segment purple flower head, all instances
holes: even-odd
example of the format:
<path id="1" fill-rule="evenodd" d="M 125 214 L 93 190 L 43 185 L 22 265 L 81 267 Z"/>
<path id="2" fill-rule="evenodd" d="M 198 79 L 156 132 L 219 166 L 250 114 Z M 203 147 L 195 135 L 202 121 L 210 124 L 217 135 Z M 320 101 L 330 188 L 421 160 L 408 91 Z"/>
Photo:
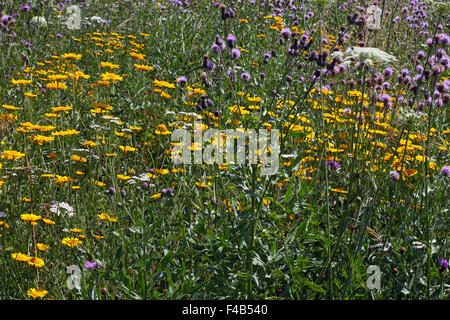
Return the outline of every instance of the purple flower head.
<path id="1" fill-rule="evenodd" d="M 234 42 L 236 41 L 236 37 L 234 35 L 230 34 L 226 37 L 226 39 L 227 43 L 230 48 L 233 48 L 234 46 Z"/>
<path id="2" fill-rule="evenodd" d="M 173 189 L 171 188 L 163 188 L 161 191 L 161 193 L 165 196 L 169 197 L 173 196 Z"/>
<path id="3" fill-rule="evenodd" d="M 185 76 L 181 76 L 177 79 L 177 83 L 181 86 L 185 86 L 187 82 L 187 80 Z"/>
<path id="4" fill-rule="evenodd" d="M 394 181 L 398 181 L 400 177 L 399 173 L 395 170 L 394 170 L 389 173 L 389 174 L 392 180 Z"/>
<path id="5" fill-rule="evenodd" d="M 231 55 L 232 59 L 237 59 L 239 58 L 241 53 L 239 49 L 237 48 L 233 48 L 231 52 Z"/>
<path id="6" fill-rule="evenodd" d="M 439 258 L 438 257 L 439 264 L 441 268 L 441 271 L 443 271 L 447 269 L 449 265 L 449 260 L 447 259 L 442 259 L 442 260 Z"/>
<path id="7" fill-rule="evenodd" d="M 93 262 L 85 261 L 85 268 L 92 270 L 96 268 L 96 267 L 100 267 L 100 265 L 96 262 L 95 261 Z"/>
<path id="8" fill-rule="evenodd" d="M 241 75 L 241 79 L 245 81 L 249 81 L 251 78 L 250 74 L 247 72 L 243 72 Z"/>
<path id="9" fill-rule="evenodd" d="M 330 167 L 334 167 L 335 169 L 339 169 L 340 167 L 339 163 L 337 161 L 333 160 L 329 160 L 327 163 L 327 166 Z"/>
<path id="10" fill-rule="evenodd" d="M 441 170 L 440 173 L 442 175 L 448 177 L 450 176 L 450 167 L 444 165 Z"/>
<path id="11" fill-rule="evenodd" d="M 283 28 L 281 31 L 281 35 L 286 39 L 288 39 L 290 37 L 291 33 L 290 29 L 288 28 Z"/>
<path id="12" fill-rule="evenodd" d="M 393 71 L 394 70 L 390 67 L 389 67 L 385 69 L 383 73 L 386 77 L 388 77 L 392 75 Z"/>

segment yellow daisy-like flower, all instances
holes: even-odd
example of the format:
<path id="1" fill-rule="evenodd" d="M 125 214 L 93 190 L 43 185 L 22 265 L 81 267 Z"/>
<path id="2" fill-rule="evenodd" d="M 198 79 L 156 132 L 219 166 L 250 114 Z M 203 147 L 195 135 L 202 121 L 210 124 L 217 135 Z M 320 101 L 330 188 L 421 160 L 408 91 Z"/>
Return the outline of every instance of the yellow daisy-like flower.
<path id="1" fill-rule="evenodd" d="M 25 154 L 19 152 L 14 150 L 4 150 L 2 154 L 2 158 L 4 159 L 11 160 L 19 160 L 24 157 L 25 157 Z"/>
<path id="2" fill-rule="evenodd" d="M 63 59 L 71 59 L 80 60 L 82 56 L 82 54 L 66 53 L 67 54 L 62 54 L 60 57 Z"/>
<path id="3" fill-rule="evenodd" d="M 45 251 L 49 249 L 50 248 L 49 245 L 48 245 L 41 243 L 37 243 L 36 245 L 38 249 L 38 250 Z"/>
<path id="4" fill-rule="evenodd" d="M 116 69 L 120 68 L 120 66 L 116 64 L 113 64 L 109 62 L 101 62 L 100 66 L 102 67 L 106 67 L 110 69 Z"/>
<path id="5" fill-rule="evenodd" d="M 33 142 L 37 143 L 39 145 L 43 145 L 44 143 L 48 143 L 54 141 L 55 139 L 54 137 L 48 136 L 39 135 L 35 135 L 30 137 L 32 141 Z"/>
<path id="6" fill-rule="evenodd" d="M 165 81 L 160 81 L 155 79 L 153 82 L 153 85 L 160 87 L 173 88 L 175 88 L 175 84 L 169 83 Z"/>
<path id="7" fill-rule="evenodd" d="M 331 190 L 331 191 L 339 193 L 346 194 L 349 192 L 345 190 L 344 190 L 341 188 L 334 188 L 332 189 Z"/>
<path id="8" fill-rule="evenodd" d="M 96 143 L 92 141 L 87 141 L 82 145 L 85 147 L 89 148 L 93 148 L 97 146 L 97 143 Z"/>
<path id="9" fill-rule="evenodd" d="M 140 60 L 144 60 L 145 56 L 144 54 L 140 54 L 133 52 L 128 53 L 134 58 Z"/>
<path id="10" fill-rule="evenodd" d="M 137 70 L 151 71 L 155 69 L 151 66 L 147 65 L 134 64 L 134 66 L 136 69 Z"/>
<path id="11" fill-rule="evenodd" d="M 18 80 L 12 79 L 11 82 L 14 85 L 24 85 L 29 84 L 33 81 L 32 80 L 28 80 L 20 79 Z"/>
<path id="12" fill-rule="evenodd" d="M 117 75 L 113 73 L 106 72 L 101 74 L 102 80 L 103 81 L 108 81 L 110 80 L 114 81 L 114 82 L 118 80 L 121 81 L 123 80 L 123 77 L 119 75 Z"/>
<path id="13" fill-rule="evenodd" d="M 73 109 L 73 107 L 71 106 L 61 106 L 59 107 L 53 107 L 51 108 L 53 112 L 63 112 L 67 114 L 69 113 L 67 112 Z"/>
<path id="14" fill-rule="evenodd" d="M 130 176 L 120 175 L 121 174 L 117 175 L 117 178 L 121 180 L 126 181 L 130 179 L 131 178 Z"/>
<path id="15" fill-rule="evenodd" d="M 109 222 L 113 222 L 113 223 L 117 222 L 118 219 L 116 218 L 112 218 L 114 217 L 108 216 L 110 215 L 106 213 L 102 213 L 98 215 L 97 215 L 100 220 L 108 220 Z"/>
<path id="16" fill-rule="evenodd" d="M 172 133 L 172 132 L 168 130 L 166 126 L 163 124 L 159 124 L 156 129 L 155 133 L 161 135 L 167 135 Z"/>
<path id="17" fill-rule="evenodd" d="M 100 181 L 98 181 L 94 179 L 92 179 L 92 182 L 98 186 L 101 187 L 105 186 L 106 184 Z"/>
<path id="18" fill-rule="evenodd" d="M 43 267 L 45 264 L 43 259 L 36 257 L 32 257 L 26 262 L 30 265 L 39 268 Z"/>
<path id="19" fill-rule="evenodd" d="M 54 225 L 55 224 L 55 220 L 54 222 L 53 220 L 44 218 L 44 220 L 43 218 L 44 223 L 51 225 Z"/>
<path id="20" fill-rule="evenodd" d="M 162 194 L 161 193 L 157 193 L 151 196 L 152 198 L 152 199 L 156 200 L 161 198 L 162 196 Z"/>
<path id="21" fill-rule="evenodd" d="M 11 255 L 11 259 L 12 258 L 18 261 L 27 262 L 31 259 L 31 257 L 25 254 L 19 253 L 12 253 Z"/>
<path id="22" fill-rule="evenodd" d="M 135 152 L 137 149 L 130 146 L 119 146 L 120 151 L 126 153 L 131 152 Z"/>
<path id="23" fill-rule="evenodd" d="M 62 89 L 66 89 L 67 87 L 67 85 L 65 83 L 61 82 L 54 81 L 49 83 L 48 82 L 47 87 L 50 89 L 55 90 Z"/>
<path id="24" fill-rule="evenodd" d="M 54 136 L 61 136 L 76 135 L 80 133 L 81 132 L 73 129 L 69 129 L 69 130 L 53 132 L 51 134 Z"/>
<path id="25" fill-rule="evenodd" d="M 7 110 L 15 111 L 16 110 L 20 110 L 21 108 L 13 106 L 14 105 L 3 105 L 1 106 Z"/>
<path id="26" fill-rule="evenodd" d="M 64 238 L 61 242 L 63 242 L 61 243 L 72 248 L 74 248 L 81 244 L 82 244 L 82 242 L 79 238 L 75 238 L 67 237 L 68 238 Z"/>
<path id="27" fill-rule="evenodd" d="M 22 220 L 26 222 L 30 222 L 32 223 L 37 221 L 43 218 L 39 215 L 31 214 L 22 214 L 21 217 Z"/>
<path id="28" fill-rule="evenodd" d="M 73 182 L 74 180 L 74 179 L 68 176 L 62 176 L 56 175 L 56 179 L 54 180 L 55 184 L 60 184 L 58 185 L 64 186 L 65 184 L 69 182 Z"/>
<path id="29" fill-rule="evenodd" d="M 87 161 L 87 159 L 83 157 L 81 157 L 77 155 L 72 155 L 70 159 L 74 161 L 82 163 L 86 163 Z"/>
<path id="30" fill-rule="evenodd" d="M 38 298 L 42 298 L 47 295 L 48 291 L 44 290 L 42 287 L 38 289 L 34 288 L 30 288 L 27 292 L 27 295 L 33 297 L 34 299 Z"/>

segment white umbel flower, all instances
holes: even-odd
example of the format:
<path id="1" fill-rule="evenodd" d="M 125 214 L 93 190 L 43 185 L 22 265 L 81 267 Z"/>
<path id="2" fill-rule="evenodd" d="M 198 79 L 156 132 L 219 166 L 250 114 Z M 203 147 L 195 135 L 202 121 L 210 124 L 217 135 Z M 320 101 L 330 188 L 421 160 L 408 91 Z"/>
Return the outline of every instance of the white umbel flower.
<path id="1" fill-rule="evenodd" d="M 376 62 L 384 64 L 392 63 L 397 61 L 396 57 L 385 52 L 377 48 L 369 47 L 351 47 L 346 50 L 345 55 L 344 64 L 349 64 L 352 60 L 356 60 L 363 63 L 368 64 L 373 63 L 371 62 Z"/>
<path id="2" fill-rule="evenodd" d="M 45 18 L 40 16 L 36 16 L 32 18 L 30 22 L 33 25 L 35 25 L 39 27 L 45 27 L 47 26 L 47 22 Z"/>

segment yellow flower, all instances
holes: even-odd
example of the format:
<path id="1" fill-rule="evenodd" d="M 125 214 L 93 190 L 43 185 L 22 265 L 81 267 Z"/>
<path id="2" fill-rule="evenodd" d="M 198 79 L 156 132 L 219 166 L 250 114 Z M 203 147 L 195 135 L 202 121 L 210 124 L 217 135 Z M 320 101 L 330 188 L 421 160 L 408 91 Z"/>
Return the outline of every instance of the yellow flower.
<path id="1" fill-rule="evenodd" d="M 37 221 L 43 218 L 39 215 L 31 214 L 22 214 L 21 217 L 22 220 L 26 222 L 30 222 L 32 223 Z"/>
<path id="2" fill-rule="evenodd" d="M 128 146 L 119 146 L 120 151 L 125 152 L 123 153 L 133 152 L 137 150 L 138 149 Z"/>
<path id="3" fill-rule="evenodd" d="M 87 75 L 85 74 L 81 71 L 77 71 L 73 73 L 69 73 L 69 77 L 76 80 L 79 80 L 79 78 L 89 79 L 90 77 L 90 75 Z"/>
<path id="4" fill-rule="evenodd" d="M 38 289 L 34 288 L 30 288 L 27 292 L 27 295 L 32 297 L 36 299 L 37 298 L 43 298 L 46 294 L 47 296 L 48 291 L 44 290 L 42 287 Z"/>
<path id="5" fill-rule="evenodd" d="M 73 182 L 74 180 L 74 179 L 68 176 L 62 176 L 56 175 L 56 179 L 54 180 L 55 184 L 60 184 L 58 185 L 64 186 L 65 184 L 69 182 Z"/>
<path id="6" fill-rule="evenodd" d="M 165 81 L 160 81 L 155 79 L 153 82 L 153 85 L 160 87 L 173 88 L 175 88 L 175 84 L 172 84 Z"/>
<path id="7" fill-rule="evenodd" d="M 333 188 L 335 189 L 331 189 L 331 191 L 339 193 L 346 194 L 349 192 L 345 190 L 344 190 L 341 188 Z"/>
<path id="8" fill-rule="evenodd" d="M 59 107 L 53 107 L 51 108 L 53 112 L 66 112 L 64 113 L 68 114 L 68 111 L 73 109 L 73 107 L 71 106 L 61 106 Z"/>
<path id="9" fill-rule="evenodd" d="M 32 80 L 28 80 L 20 79 L 18 80 L 12 79 L 11 82 L 14 85 L 24 85 L 29 84 L 33 81 Z"/>
<path id="10" fill-rule="evenodd" d="M 48 88 L 53 90 L 62 89 L 66 89 L 67 87 L 67 85 L 65 83 L 61 82 L 53 81 L 55 82 L 48 83 L 47 86 Z"/>
<path id="11" fill-rule="evenodd" d="M 21 108 L 13 106 L 14 105 L 2 105 L 2 107 L 8 110 L 12 110 L 12 111 L 16 110 L 20 110 Z"/>
<path id="12" fill-rule="evenodd" d="M 167 127 L 163 124 L 159 124 L 156 129 L 155 133 L 161 135 L 167 135 L 172 133 L 172 132 L 167 130 Z"/>
<path id="13" fill-rule="evenodd" d="M 145 57 L 145 55 L 144 54 L 140 54 L 133 52 L 128 53 L 134 58 L 135 58 L 139 60 L 143 60 Z"/>
<path id="14" fill-rule="evenodd" d="M 27 261 L 28 264 L 35 267 L 40 268 L 45 265 L 44 260 L 40 258 L 36 257 L 30 257 L 32 258 Z"/>
<path id="15" fill-rule="evenodd" d="M 37 243 L 36 245 L 39 250 L 44 251 L 48 250 L 50 248 L 49 245 L 48 245 L 41 243 Z"/>
<path id="16" fill-rule="evenodd" d="M 27 262 L 31 259 L 31 257 L 25 254 L 19 253 L 12 253 L 11 255 L 11 259 L 12 258 L 18 261 Z"/>
<path id="17" fill-rule="evenodd" d="M 148 65 L 144 65 L 134 64 L 134 67 L 137 69 L 135 70 L 140 70 L 151 71 L 155 69 L 153 67 Z"/>
<path id="18" fill-rule="evenodd" d="M 18 160 L 26 156 L 25 155 L 25 154 L 19 152 L 14 150 L 4 150 L 2 156 L 3 159 L 12 160 Z"/>
<path id="19" fill-rule="evenodd" d="M 156 200 L 161 198 L 162 196 L 162 194 L 161 193 L 157 193 L 151 196 L 152 198 L 152 199 Z"/>
<path id="20" fill-rule="evenodd" d="M 118 69 L 120 66 L 116 64 L 113 64 L 109 62 L 101 62 L 101 67 L 106 67 L 110 69 Z"/>
<path id="21" fill-rule="evenodd" d="M 123 79 L 123 77 L 115 74 L 113 73 L 106 72 L 101 74 L 102 80 L 102 81 L 106 81 L 113 80 L 115 82 L 117 80 L 122 81 Z"/>
<path id="22" fill-rule="evenodd" d="M 87 141 L 82 145 L 85 147 L 87 147 L 92 148 L 97 146 L 97 143 L 96 143 L 92 141 Z"/>
<path id="23" fill-rule="evenodd" d="M 92 179 L 93 183 L 97 185 L 98 186 L 102 187 L 106 185 L 106 184 L 100 181 L 98 181 L 94 179 Z"/>
<path id="24" fill-rule="evenodd" d="M 108 220 L 110 222 L 117 222 L 118 219 L 116 218 L 112 218 L 114 217 L 108 216 L 110 215 L 106 213 L 102 213 L 98 215 L 97 215 L 100 220 Z"/>
<path id="25" fill-rule="evenodd" d="M 43 221 L 47 224 L 49 224 L 54 225 L 55 223 L 55 221 L 48 219 L 44 218 Z"/>
<path id="26" fill-rule="evenodd" d="M 118 178 L 121 180 L 126 181 L 130 179 L 131 178 L 130 176 L 120 175 L 121 174 L 117 175 L 117 179 Z"/>
<path id="27" fill-rule="evenodd" d="M 60 57 L 63 59 L 71 59 L 80 60 L 82 56 L 82 54 L 66 53 L 67 54 L 62 54 Z"/>
<path id="28" fill-rule="evenodd" d="M 61 243 L 72 248 L 74 248 L 83 243 L 82 242 L 79 238 L 66 237 L 68 238 L 64 238 L 61 242 L 63 242 Z"/>
<path id="29" fill-rule="evenodd" d="M 82 163 L 86 163 L 87 161 L 87 159 L 83 157 L 81 157 L 77 155 L 72 155 L 70 159 L 74 161 Z"/>
<path id="30" fill-rule="evenodd" d="M 61 136 L 76 135 L 80 133 L 80 131 L 74 130 L 73 129 L 69 129 L 69 130 L 53 132 L 51 134 L 54 136 Z"/>
<path id="31" fill-rule="evenodd" d="M 33 143 L 34 142 L 40 145 L 43 145 L 45 143 L 51 142 L 55 140 L 55 138 L 54 137 L 39 135 L 35 135 L 30 137 Z"/>

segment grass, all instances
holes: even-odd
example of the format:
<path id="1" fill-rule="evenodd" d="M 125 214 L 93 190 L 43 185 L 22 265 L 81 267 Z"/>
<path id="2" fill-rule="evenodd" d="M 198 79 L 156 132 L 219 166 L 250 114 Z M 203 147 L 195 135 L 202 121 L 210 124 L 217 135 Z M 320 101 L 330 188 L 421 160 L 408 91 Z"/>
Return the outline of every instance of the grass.
<path id="1" fill-rule="evenodd" d="M 449 219 L 448 212 L 448 134 L 448 47 L 446 18 L 450 12 L 445 4 L 421 5 L 427 16 L 414 14 L 415 7 L 402 0 L 383 5 L 382 29 L 371 31 L 357 19 L 348 19 L 363 3 L 304 1 L 293 8 L 287 4 L 252 4 L 248 1 L 224 2 L 224 12 L 231 7 L 234 16 L 225 19 L 214 1 L 193 1 L 180 7 L 176 1 L 71 1 L 81 9 L 81 29 L 69 30 L 64 23 L 68 5 L 36 0 L 27 11 L 14 0 L 0 5 L 3 15 L 19 14 L 1 35 L 0 122 L 0 278 L 0 299 L 433 299 L 448 298 Z M 260 165 L 174 165 L 170 132 L 193 123 L 198 114 L 205 128 L 279 129 L 280 133 L 280 167 L 275 175 L 262 176 Z M 396 57 L 396 62 L 368 61 L 337 61 L 331 53 L 361 46 L 379 48 Z M 378 290 L 366 287 L 371 265 L 381 268 L 381 285 Z M 233 35 L 241 57 L 233 59 L 225 37 Z M 226 46 L 217 53 L 211 48 L 218 34 Z M 308 48 L 289 52 L 304 35 Z M 215 65 L 213 72 L 202 65 L 206 55 Z M 46 25 L 31 23 L 34 16 L 46 17 Z M 80 278 L 79 289 L 66 284 L 76 277 Z M 188 80 L 185 86 L 176 81 L 183 75 Z M 284 28 L 289 28 L 292 35 L 283 39 Z M 251 74 L 248 82 L 241 78 L 243 71 Z M 66 85 L 51 89 L 55 81 Z M 427 76 L 419 79 L 421 66 Z M 427 46 L 426 40 L 439 38 Z M 212 104 L 201 107 L 208 98 Z"/>

